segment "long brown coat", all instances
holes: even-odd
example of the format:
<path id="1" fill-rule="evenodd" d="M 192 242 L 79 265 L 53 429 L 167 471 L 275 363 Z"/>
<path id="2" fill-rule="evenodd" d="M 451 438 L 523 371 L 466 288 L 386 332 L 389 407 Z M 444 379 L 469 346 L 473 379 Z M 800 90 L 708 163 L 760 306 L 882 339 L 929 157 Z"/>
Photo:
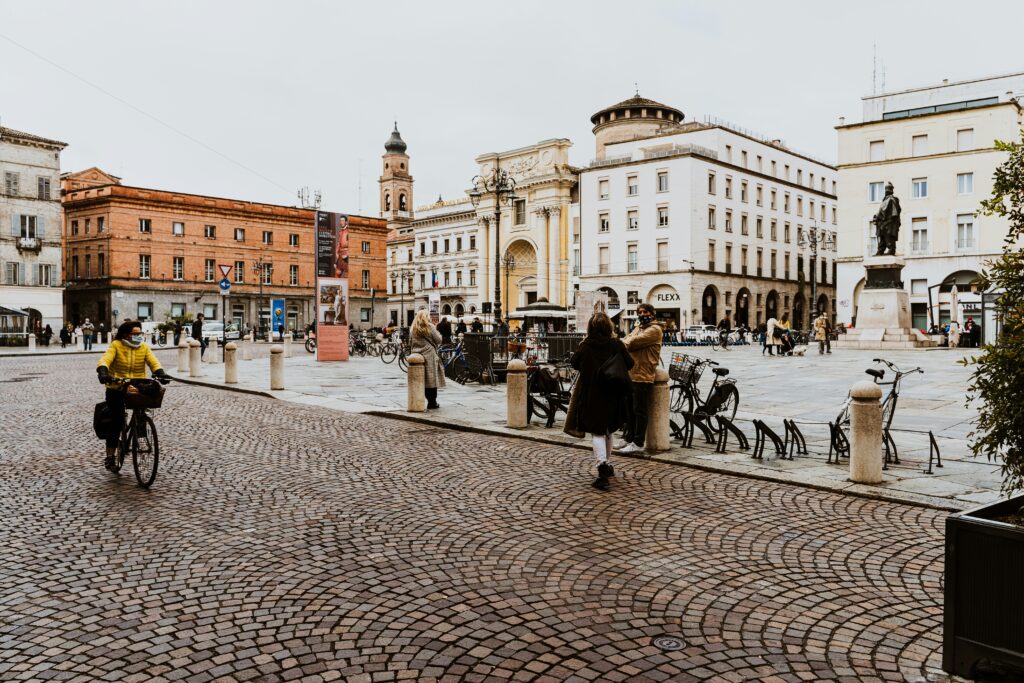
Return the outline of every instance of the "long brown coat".
<path id="1" fill-rule="evenodd" d="M 625 395 L 613 395 L 597 386 L 597 374 L 604 362 L 615 353 L 622 354 L 626 368 L 632 368 L 633 361 L 620 339 L 609 338 L 603 339 L 589 337 L 583 341 L 571 360 L 572 366 L 580 372 L 576 382 L 565 423 L 564 431 L 570 435 L 581 436 L 583 432 L 602 435 L 613 432 L 620 428 L 624 417 L 624 407 Z"/>
<path id="2" fill-rule="evenodd" d="M 442 364 L 437 351 L 442 341 L 442 337 L 435 327 L 431 324 L 429 337 L 418 336 L 414 327 L 411 336 L 411 353 L 418 353 L 424 357 L 424 368 L 425 388 L 443 388 L 445 384 L 445 378 Z"/>

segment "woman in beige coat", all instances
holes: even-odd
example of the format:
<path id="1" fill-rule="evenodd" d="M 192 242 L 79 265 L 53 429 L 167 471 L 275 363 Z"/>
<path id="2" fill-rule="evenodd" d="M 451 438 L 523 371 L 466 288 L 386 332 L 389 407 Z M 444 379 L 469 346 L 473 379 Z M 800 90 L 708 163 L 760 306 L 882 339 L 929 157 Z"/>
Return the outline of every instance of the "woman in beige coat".
<path id="1" fill-rule="evenodd" d="M 420 310 L 416 315 L 411 327 L 411 353 L 418 353 L 424 357 L 424 378 L 425 396 L 428 402 L 427 409 L 439 409 L 437 401 L 438 388 L 445 386 L 443 366 L 439 356 L 438 349 L 442 342 L 441 335 L 432 323 L 426 310 Z"/>

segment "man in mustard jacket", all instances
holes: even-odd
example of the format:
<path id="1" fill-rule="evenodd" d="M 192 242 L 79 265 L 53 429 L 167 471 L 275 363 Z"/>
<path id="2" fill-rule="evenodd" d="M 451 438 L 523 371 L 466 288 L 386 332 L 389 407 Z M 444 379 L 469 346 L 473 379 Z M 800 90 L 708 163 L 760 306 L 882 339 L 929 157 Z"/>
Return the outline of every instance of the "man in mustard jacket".
<path id="1" fill-rule="evenodd" d="M 648 423 L 649 409 L 656 369 L 660 360 L 663 337 L 663 329 L 656 321 L 656 311 L 652 305 L 645 303 L 637 307 L 638 324 L 623 340 L 635 364 L 629 373 L 632 384 L 632 401 L 627 403 L 626 420 L 623 441 L 616 445 L 616 451 L 623 454 L 629 454 L 643 452 Z"/>

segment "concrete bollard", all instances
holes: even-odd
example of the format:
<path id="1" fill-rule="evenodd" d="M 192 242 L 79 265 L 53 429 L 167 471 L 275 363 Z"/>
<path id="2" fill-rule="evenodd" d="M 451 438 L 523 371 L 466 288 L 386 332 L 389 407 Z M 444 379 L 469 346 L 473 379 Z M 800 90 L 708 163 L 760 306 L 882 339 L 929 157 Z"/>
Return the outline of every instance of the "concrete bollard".
<path id="1" fill-rule="evenodd" d="M 178 348 L 177 371 L 180 372 L 185 372 L 189 370 L 189 344 L 186 339 L 182 338 L 179 343 Z"/>
<path id="2" fill-rule="evenodd" d="M 507 389 L 506 423 L 509 428 L 520 429 L 527 427 L 527 387 L 526 364 L 522 360 L 514 359 L 508 362 L 506 379 Z"/>
<path id="3" fill-rule="evenodd" d="M 645 439 L 645 447 L 648 452 L 662 452 L 670 450 L 670 402 L 668 382 L 670 377 L 664 368 L 660 367 L 656 369 L 649 409 L 648 427 Z"/>
<path id="4" fill-rule="evenodd" d="M 75 339 L 76 351 L 84 351 L 84 335 L 80 334 L 76 334 Z"/>
<path id="5" fill-rule="evenodd" d="M 241 342 L 241 356 L 242 360 L 247 361 L 252 360 L 252 344 L 247 335 Z"/>
<path id="6" fill-rule="evenodd" d="M 33 354 L 36 350 L 36 337 L 34 333 L 28 333 L 28 351 Z"/>
<path id="7" fill-rule="evenodd" d="M 270 390 L 284 390 L 284 367 L 283 346 L 275 344 L 270 349 Z"/>
<path id="8" fill-rule="evenodd" d="M 421 354 L 413 353 L 407 357 L 408 364 L 407 391 L 407 412 L 426 412 L 426 407 L 424 365 L 425 360 Z"/>
<path id="9" fill-rule="evenodd" d="M 851 390 L 850 419 L 850 479 L 856 483 L 877 484 L 883 481 L 882 470 L 883 466 L 881 409 L 880 400 L 882 392 L 879 386 L 869 381 L 862 381 L 855 384 Z"/>
<path id="10" fill-rule="evenodd" d="M 189 341 L 189 377 L 197 377 L 201 376 L 201 354 L 200 356 L 201 346 L 197 340 L 193 339 Z"/>
<path id="11" fill-rule="evenodd" d="M 285 333 L 283 341 L 284 349 L 284 358 L 292 358 L 292 337 L 290 333 Z"/>
<path id="12" fill-rule="evenodd" d="M 237 345 L 233 342 L 228 342 L 224 349 L 224 354 L 225 384 L 237 384 Z"/>

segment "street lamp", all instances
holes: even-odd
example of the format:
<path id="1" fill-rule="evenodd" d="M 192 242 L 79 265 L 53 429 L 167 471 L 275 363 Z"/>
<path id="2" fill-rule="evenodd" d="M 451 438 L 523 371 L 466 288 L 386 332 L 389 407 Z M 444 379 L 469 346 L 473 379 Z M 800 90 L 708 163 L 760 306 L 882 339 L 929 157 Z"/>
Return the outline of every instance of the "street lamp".
<path id="1" fill-rule="evenodd" d="M 508 172 L 500 168 L 497 159 L 492 172 L 486 175 L 477 175 L 472 180 L 472 188 L 468 193 L 474 208 L 478 208 L 485 195 L 494 195 L 494 215 L 495 247 L 494 264 L 495 268 L 494 289 L 494 326 L 500 325 L 502 320 L 500 277 L 501 262 L 500 221 L 501 207 L 503 203 L 514 206 L 513 202 L 518 198 L 515 194 L 516 182 Z"/>
<path id="2" fill-rule="evenodd" d="M 810 225 L 808 230 L 805 234 L 801 234 L 798 240 L 798 246 L 801 248 L 809 248 L 810 252 L 811 278 L 810 277 L 811 293 L 811 307 L 813 312 L 820 313 L 817 309 L 816 284 L 817 274 L 817 258 L 819 245 L 825 250 L 833 250 L 835 243 L 831 235 L 825 236 L 820 235 L 819 228 L 816 220 L 812 228 Z"/>
<path id="3" fill-rule="evenodd" d="M 263 287 L 265 276 L 272 275 L 273 269 L 272 263 L 264 261 L 262 255 L 260 259 L 252 263 L 252 272 L 257 275 L 259 283 L 259 296 L 257 308 L 258 328 L 260 336 L 264 335 L 262 316 Z"/>

